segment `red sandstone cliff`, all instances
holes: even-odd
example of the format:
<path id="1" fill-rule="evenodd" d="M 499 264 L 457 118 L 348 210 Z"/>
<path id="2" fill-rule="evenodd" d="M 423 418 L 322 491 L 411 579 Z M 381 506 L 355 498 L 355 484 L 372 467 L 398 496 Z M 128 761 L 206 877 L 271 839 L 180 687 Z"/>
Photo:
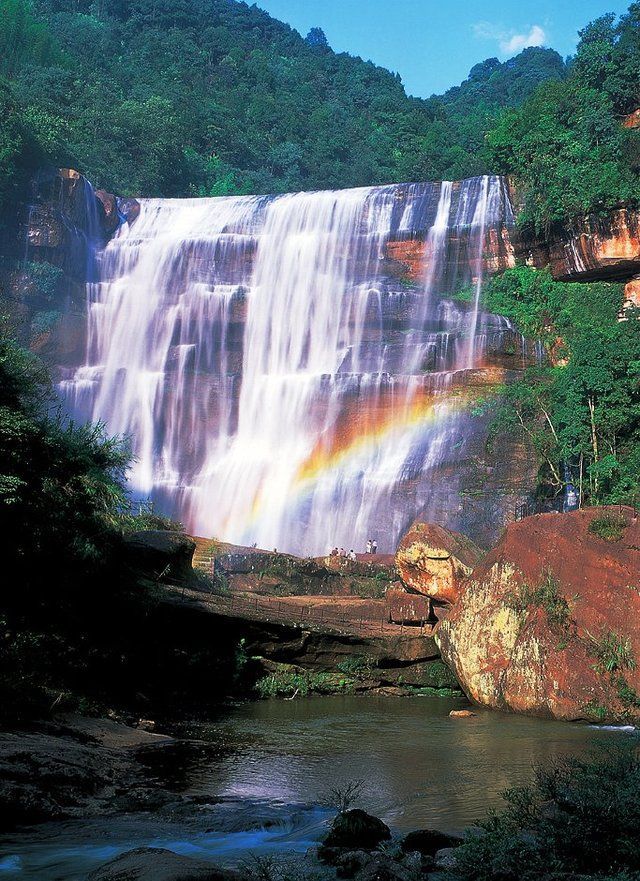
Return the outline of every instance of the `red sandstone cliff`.
<path id="1" fill-rule="evenodd" d="M 438 639 L 444 660 L 451 666 L 469 697 L 475 702 L 493 708 L 562 719 L 623 720 L 640 718 L 640 630 L 637 625 L 640 614 L 640 524 L 631 509 L 591 509 L 564 515 L 550 514 L 529 518 L 509 526 L 500 542 L 464 583 L 458 601 L 439 628 Z M 608 541 L 588 527 L 604 514 L 625 519 L 619 540 Z"/>

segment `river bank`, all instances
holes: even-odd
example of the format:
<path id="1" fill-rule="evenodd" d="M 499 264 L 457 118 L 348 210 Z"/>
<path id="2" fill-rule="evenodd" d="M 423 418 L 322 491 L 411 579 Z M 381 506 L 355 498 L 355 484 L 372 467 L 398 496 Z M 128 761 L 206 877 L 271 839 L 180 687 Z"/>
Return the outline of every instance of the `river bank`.
<path id="1" fill-rule="evenodd" d="M 2 878 L 20 881 L 84 881 L 89 873 L 118 855 L 137 847 L 160 847 L 213 864 L 236 868 L 255 858 L 300 859 L 322 840 L 335 813 L 330 792 L 354 781 L 362 781 L 362 806 L 388 824 L 397 840 L 411 831 L 428 828 L 458 834 L 502 805 L 502 790 L 531 780 L 533 766 L 545 766 L 568 755 L 587 755 L 599 746 L 609 748 L 629 735 L 599 728 L 480 711 L 470 719 L 451 718 L 450 711 L 466 706 L 463 699 L 423 697 L 345 696 L 245 703 L 227 706 L 210 722 L 183 723 L 160 734 L 127 728 L 115 722 L 66 720 L 66 731 L 33 733 L 22 751 L 43 757 L 40 772 L 31 778 L 51 787 L 57 779 L 60 799 L 63 770 L 73 776 L 79 766 L 85 769 L 66 792 L 77 800 L 53 821 L 19 828 L 0 837 Z M 313 859 L 304 861 L 307 871 L 319 869 Z M 51 765 L 49 748 L 56 748 L 55 763 Z M 7 763 L 6 740 L 1 753 Z"/>

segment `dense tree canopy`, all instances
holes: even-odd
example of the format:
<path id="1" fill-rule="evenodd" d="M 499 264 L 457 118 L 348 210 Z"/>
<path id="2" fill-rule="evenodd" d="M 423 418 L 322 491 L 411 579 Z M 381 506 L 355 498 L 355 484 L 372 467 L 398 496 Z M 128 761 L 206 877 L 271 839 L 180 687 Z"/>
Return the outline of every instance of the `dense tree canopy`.
<path id="1" fill-rule="evenodd" d="M 8 146 L 0 145 L 0 163 L 31 161 L 26 139 L 39 151 L 35 165 L 43 152 L 52 164 L 72 163 L 97 184 L 122 193 L 171 196 L 278 191 L 361 185 L 419 179 L 457 178 L 489 170 L 481 150 L 486 132 L 503 108 L 518 106 L 542 81 L 564 77 L 563 60 L 552 50 L 530 49 L 502 65 L 494 58 L 474 67 L 468 80 L 442 97 L 424 100 L 407 97 L 399 76 L 362 59 L 332 52 L 320 28 L 312 29 L 306 39 L 257 8 L 235 0 L 0 0 L 0 76 L 16 118 L 5 135 Z"/>
<path id="2" fill-rule="evenodd" d="M 523 186 L 526 200 L 521 222 L 543 232 L 555 223 L 587 213 L 607 212 L 620 203 L 637 205 L 640 185 L 640 129 L 623 127 L 625 116 L 640 107 L 640 3 L 633 3 L 618 23 L 614 15 L 606 15 L 587 26 L 581 33 L 576 56 L 572 59 L 567 80 L 545 83 L 519 107 L 505 112 L 488 135 L 486 161 L 494 171 L 514 174 Z"/>
<path id="3" fill-rule="evenodd" d="M 637 322 L 638 310 L 629 309 L 621 321 L 622 286 L 615 284 L 555 283 L 548 272 L 519 267 L 493 279 L 485 291 L 486 306 L 513 319 L 527 336 L 542 340 L 549 356 L 549 365 L 529 369 L 522 379 L 507 388 L 495 422 L 496 431 L 522 430 L 541 462 L 540 489 L 545 495 L 560 492 L 566 479 L 562 463 L 570 464 L 574 480 L 580 482 L 585 501 L 592 503 L 632 501 L 640 494 L 640 335 Z"/>

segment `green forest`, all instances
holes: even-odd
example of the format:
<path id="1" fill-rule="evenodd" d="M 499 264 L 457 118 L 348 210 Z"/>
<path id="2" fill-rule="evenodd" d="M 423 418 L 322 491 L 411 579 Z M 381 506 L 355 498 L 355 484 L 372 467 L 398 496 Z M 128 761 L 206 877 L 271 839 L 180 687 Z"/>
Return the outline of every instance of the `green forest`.
<path id="1" fill-rule="evenodd" d="M 227 0 L 0 0 L 0 200 L 8 207 L 22 193 L 33 171 L 47 164 L 79 168 L 94 184 L 125 195 L 204 196 L 332 188 L 414 180 L 457 179 L 483 173 L 505 173 L 514 177 L 520 202 L 518 222 L 526 231 L 542 233 L 589 213 L 604 213 L 621 204 L 638 205 L 640 189 L 640 129 L 624 127 L 624 119 L 640 105 L 640 3 L 633 3 L 625 16 L 605 15 L 583 28 L 575 56 L 565 61 L 552 49 L 530 48 L 502 64 L 494 57 L 475 65 L 462 85 L 426 100 L 406 96 L 400 76 L 359 58 L 333 52 L 321 30 L 315 27 L 306 38 L 254 6 Z M 616 320 L 623 293 L 617 285 L 562 285 L 522 267 L 490 283 L 485 306 L 512 319 L 525 334 L 542 338 L 550 351 L 561 336 L 570 366 L 534 370 L 510 390 L 496 420 L 497 431 L 516 423 L 529 437 L 542 462 L 540 491 L 555 494 L 564 485 L 558 462 L 578 462 L 585 493 L 592 501 L 621 500 L 639 488 L 636 333 Z M 0 223 L 13 215 L 5 209 Z"/>
<path id="2" fill-rule="evenodd" d="M 357 57 L 332 52 L 319 28 L 305 38 L 254 6 L 228 0 L 0 0 L 0 104 L 3 120 L 0 148 L 1 196 L 7 197 L 34 168 L 45 163 L 76 166 L 97 185 L 126 195 L 171 196 L 277 192 L 421 180 L 458 179 L 487 172 L 515 173 L 527 191 L 522 221 L 540 228 L 577 213 L 607 209 L 621 200 L 636 201 L 640 155 L 637 132 L 621 128 L 621 120 L 639 104 L 640 4 L 634 3 L 619 22 L 610 14 L 585 27 L 575 57 L 565 62 L 553 49 L 530 48 L 503 64 L 494 57 L 474 66 L 464 84 L 426 100 L 406 96 L 400 76 Z"/>

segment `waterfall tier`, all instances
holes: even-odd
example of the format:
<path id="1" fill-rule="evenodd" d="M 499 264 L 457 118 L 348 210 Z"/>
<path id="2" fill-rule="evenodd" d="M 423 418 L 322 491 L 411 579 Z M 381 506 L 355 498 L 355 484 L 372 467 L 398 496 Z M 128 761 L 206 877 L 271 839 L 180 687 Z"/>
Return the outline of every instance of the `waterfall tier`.
<path id="1" fill-rule="evenodd" d="M 59 385 L 74 416 L 104 421 L 111 433 L 131 437 L 135 458 L 130 477 L 135 494 L 152 498 L 194 532 L 233 542 L 317 555 L 336 545 L 361 548 L 371 536 L 383 552 L 392 552 L 401 533 L 417 513 L 432 514 L 460 509 L 456 467 L 474 430 L 467 408 L 474 374 L 512 331 L 506 320 L 479 312 L 481 277 L 513 220 L 504 180 L 485 176 L 454 184 L 416 184 L 276 196 L 142 201 L 138 220 L 124 225 L 99 255 L 97 280 L 88 285 L 88 322 L 85 364 L 69 371 Z"/>

